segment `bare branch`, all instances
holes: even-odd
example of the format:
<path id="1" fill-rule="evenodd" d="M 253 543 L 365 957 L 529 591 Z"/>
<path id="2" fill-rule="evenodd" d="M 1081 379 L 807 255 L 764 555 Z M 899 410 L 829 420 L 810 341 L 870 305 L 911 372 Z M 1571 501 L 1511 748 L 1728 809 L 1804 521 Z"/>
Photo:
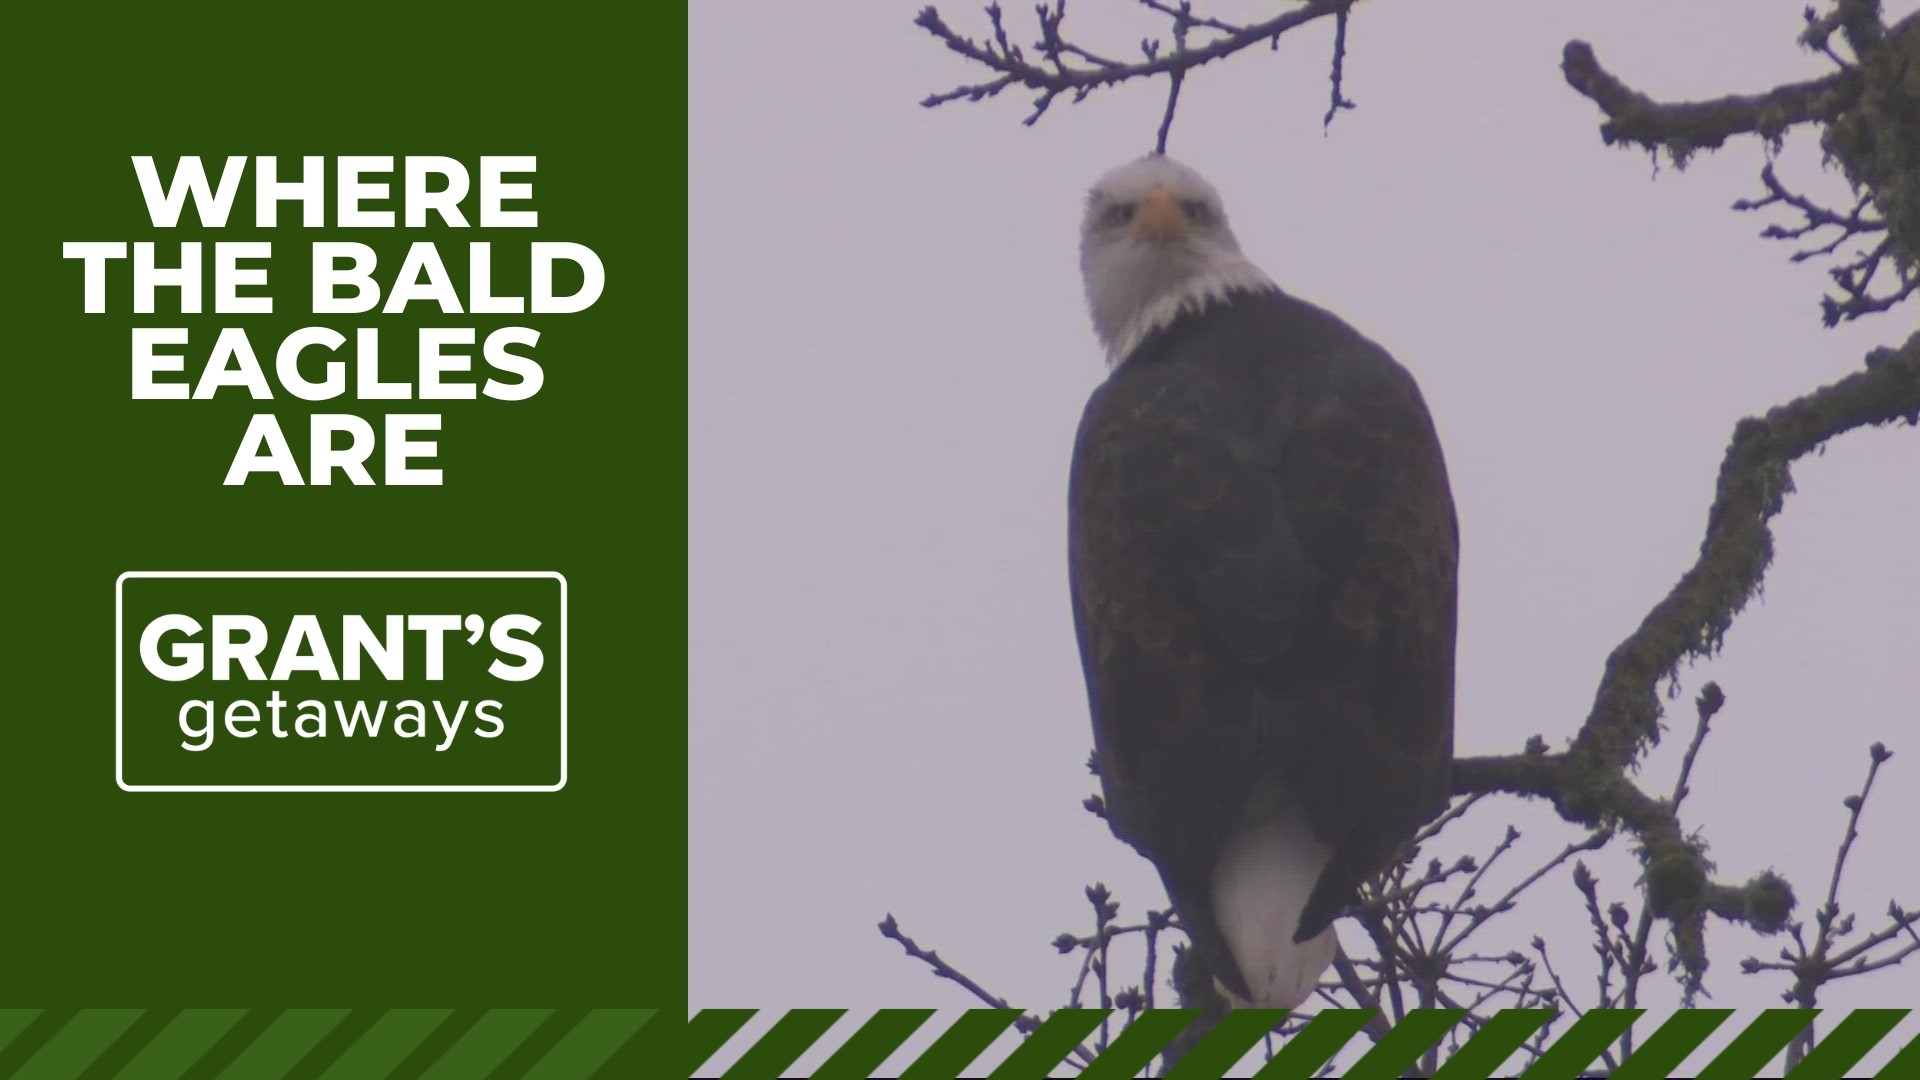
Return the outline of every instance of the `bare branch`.
<path id="1" fill-rule="evenodd" d="M 1881 236 L 1877 244 L 1856 254 L 1852 260 L 1828 271 L 1841 295 L 1822 297 L 1822 321 L 1828 326 L 1890 309 L 1920 289 L 1920 267 L 1910 261 L 1903 262 L 1884 218 L 1866 212 L 1874 200 L 1871 191 L 1859 196 L 1850 211 L 1834 211 L 1787 189 L 1768 162 L 1759 176 L 1768 193 L 1762 198 L 1737 200 L 1732 207 L 1738 211 L 1751 211 L 1785 205 L 1799 214 L 1802 222 L 1792 226 L 1772 224 L 1761 232 L 1762 238 L 1799 241 L 1827 228 L 1834 231 L 1829 241 L 1796 251 L 1790 258 L 1794 263 L 1833 255 L 1845 243 L 1868 236 Z M 1871 290 L 1876 277 L 1888 263 L 1893 267 L 1888 273 L 1896 279 L 1893 289 L 1877 295 Z"/>
<path id="2" fill-rule="evenodd" d="M 1697 723 L 1694 735 L 1685 752 L 1670 800 L 1671 806 L 1676 812 L 1690 790 L 1689 783 L 1699 752 L 1709 731 L 1711 720 L 1725 704 L 1725 695 L 1717 683 L 1709 681 L 1702 689 L 1696 700 Z"/>
<path id="3" fill-rule="evenodd" d="M 1331 85 L 1329 107 L 1323 119 L 1323 129 L 1330 127 L 1338 112 L 1344 109 L 1352 109 L 1356 107 L 1355 103 L 1344 96 L 1344 66 L 1347 50 L 1347 35 L 1349 14 L 1345 9 L 1336 13 L 1336 29 L 1329 77 Z"/>
<path id="4" fill-rule="evenodd" d="M 1837 848 L 1825 901 L 1815 913 L 1815 939 L 1810 949 L 1795 926 L 1795 950 L 1782 949 L 1780 970 L 1792 971 L 1796 979 L 1783 998 L 1807 1011 L 1817 1008 L 1820 989 L 1830 983 L 1899 964 L 1920 947 L 1920 937 L 1911 930 L 1920 913 L 1908 914 L 1896 904 L 1888 905 L 1892 924 L 1848 949 L 1834 953 L 1836 944 L 1853 931 L 1854 919 L 1851 914 L 1843 916 L 1838 897 L 1849 855 L 1859 835 L 1859 823 L 1881 768 L 1894 755 L 1880 742 L 1869 748 L 1870 765 L 1861 790 L 1842 801 L 1848 812 L 1847 826 Z M 1788 1048 L 1789 1069 L 1813 1047 L 1815 1027 L 1812 1018 Z M 1882 957 L 1870 958 L 1871 951 L 1904 933 L 1915 938 L 1914 944 Z M 1742 968 L 1751 972 L 1764 967 L 1750 959 Z"/>
<path id="5" fill-rule="evenodd" d="M 1351 960 L 1336 941 L 1334 966 L 1343 988 L 1353 1000 L 1355 1007 L 1373 1010 L 1373 1015 L 1368 1021 L 1364 1029 L 1372 1040 L 1376 1043 L 1384 1039 L 1389 1030 L 1389 1026 L 1376 998 L 1367 990 Z"/>
<path id="6" fill-rule="evenodd" d="M 878 926 L 881 935 L 900 944 L 909 957 L 927 964 L 936 976 L 957 983 L 990 1008 L 1011 1011 L 1014 1007 L 1004 999 L 989 992 L 976 982 L 944 961 L 936 951 L 923 949 L 900 929 L 894 916 L 889 913 Z M 1031 1014 L 1022 1013 L 1015 1027 L 1025 1035 L 1038 1028 L 1039 1020 Z M 1076 1046 L 1072 1054 L 1086 1064 L 1092 1064 L 1095 1058 L 1093 1052 L 1084 1046 Z"/>
<path id="7" fill-rule="evenodd" d="M 910 957 L 928 965 L 936 976 L 953 981 L 991 1008 L 1009 1010 L 1013 1008 L 1006 1000 L 991 993 L 967 976 L 952 967 L 939 957 L 937 951 L 924 950 L 900 929 L 894 916 L 890 914 L 877 926 L 882 936 L 899 943 Z"/>
<path id="8" fill-rule="evenodd" d="M 960 100 L 981 101 L 1016 86 L 1033 93 L 1033 109 L 1023 122 L 1032 126 L 1062 94 L 1078 102 L 1097 90 L 1134 80 L 1167 77 L 1172 83 L 1156 143 L 1163 153 L 1183 80 L 1193 70 L 1261 43 L 1275 43 L 1288 31 L 1331 15 L 1338 17 L 1334 86 L 1335 103 L 1343 101 L 1340 87 L 1346 16 L 1355 0 L 1311 0 L 1274 18 L 1241 25 L 1193 13 L 1190 0 L 1172 4 L 1159 0 L 1142 0 L 1143 6 L 1172 20 L 1178 47 L 1164 53 L 1154 41 L 1143 42 L 1143 60 L 1131 63 L 1117 62 L 1068 41 L 1062 30 L 1066 15 L 1066 0 L 1053 0 L 1036 7 L 1041 36 L 1030 52 L 1010 41 L 998 2 L 985 8 L 992 33 L 990 40 L 974 40 L 953 29 L 933 6 L 922 9 L 913 21 L 950 51 L 994 73 L 987 81 L 962 85 L 925 97 L 920 104 L 929 108 Z M 1183 38 L 1196 30 L 1212 35 L 1205 41 L 1187 48 Z"/>

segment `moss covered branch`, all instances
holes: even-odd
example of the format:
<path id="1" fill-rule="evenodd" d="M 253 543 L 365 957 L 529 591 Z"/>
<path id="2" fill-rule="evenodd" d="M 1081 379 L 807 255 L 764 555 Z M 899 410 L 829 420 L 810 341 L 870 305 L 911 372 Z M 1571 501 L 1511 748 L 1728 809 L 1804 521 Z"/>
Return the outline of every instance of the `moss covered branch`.
<path id="1" fill-rule="evenodd" d="M 1632 88 L 1601 66 L 1590 44 L 1574 40 L 1563 48 L 1562 71 L 1568 85 L 1600 107 L 1607 118 L 1600 131 L 1607 144 L 1628 143 L 1651 151 L 1670 150 L 1681 156 L 1694 150 L 1719 148 L 1727 139 L 1747 133 L 1777 139 L 1790 125 L 1832 119 L 1859 96 L 1861 80 L 1857 72 L 1845 69 L 1818 79 L 1779 86 L 1761 93 L 1727 96 L 1702 102 L 1660 103 Z"/>
<path id="2" fill-rule="evenodd" d="M 1761 176 L 1769 195 L 1736 203 L 1735 209 L 1791 208 L 1803 214 L 1802 226 L 1769 226 L 1761 235 L 1776 240 L 1797 240 L 1823 227 L 1837 230 L 1828 243 L 1794 254 L 1794 261 L 1833 255 L 1839 262 L 1828 270 L 1836 291 L 1821 299 L 1821 315 L 1827 326 L 1889 310 L 1920 292 L 1920 121 L 1920 13 L 1885 26 L 1878 0 L 1839 0 L 1825 16 L 1808 9 L 1801 44 L 1830 58 L 1838 69 L 1821 78 L 1781 85 L 1762 92 L 1695 102 L 1660 103 L 1602 67 L 1590 44 L 1573 40 L 1563 49 L 1562 72 L 1569 85 L 1600 108 L 1605 117 L 1599 131 L 1606 144 L 1634 146 L 1684 165 L 1694 152 L 1718 148 L 1730 138 L 1750 134 L 1775 149 L 1791 127 L 1812 123 L 1821 126 L 1821 146 L 1861 198 L 1851 211 L 1834 211 L 1786 190 L 1769 164 Z M 1834 48 L 1843 40 L 1850 58 Z"/>
<path id="3" fill-rule="evenodd" d="M 1782 929 L 1795 902 L 1789 885 L 1769 870 L 1739 885 L 1716 882 L 1702 844 L 1687 835 L 1678 818 L 1675 801 L 1648 795 L 1631 777 L 1632 768 L 1661 732 L 1661 684 L 1673 678 L 1683 662 L 1715 653 L 1734 618 L 1758 591 L 1775 549 L 1770 524 L 1792 489 L 1791 463 L 1850 429 L 1899 422 L 1920 425 L 1920 332 L 1902 346 L 1869 353 L 1864 369 L 1736 426 L 1722 466 L 1698 560 L 1609 658 L 1591 711 L 1566 752 L 1549 752 L 1538 739 L 1524 754 L 1464 758 L 1455 765 L 1456 795 L 1502 792 L 1549 800 L 1563 817 L 1592 828 L 1622 827 L 1637 838 L 1650 910 L 1673 925 L 1677 954 L 1695 987 L 1706 966 L 1703 925 L 1707 913 L 1748 924 L 1765 934 Z"/>

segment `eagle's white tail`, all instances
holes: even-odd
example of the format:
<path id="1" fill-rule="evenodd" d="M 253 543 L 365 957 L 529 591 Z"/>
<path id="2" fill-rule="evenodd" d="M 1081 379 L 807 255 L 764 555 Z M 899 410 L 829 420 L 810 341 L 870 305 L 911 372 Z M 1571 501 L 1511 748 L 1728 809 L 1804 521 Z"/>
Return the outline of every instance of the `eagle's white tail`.
<path id="1" fill-rule="evenodd" d="M 1311 996 L 1319 979 L 1332 962 L 1337 938 L 1331 926 L 1307 941 L 1297 943 L 1292 939 L 1316 882 L 1331 858 L 1331 849 L 1313 836 L 1301 811 L 1295 808 L 1246 829 L 1225 844 L 1213 875 L 1213 910 L 1217 923 L 1253 995 L 1250 1002 L 1225 994 L 1236 1006 L 1292 1010 Z"/>

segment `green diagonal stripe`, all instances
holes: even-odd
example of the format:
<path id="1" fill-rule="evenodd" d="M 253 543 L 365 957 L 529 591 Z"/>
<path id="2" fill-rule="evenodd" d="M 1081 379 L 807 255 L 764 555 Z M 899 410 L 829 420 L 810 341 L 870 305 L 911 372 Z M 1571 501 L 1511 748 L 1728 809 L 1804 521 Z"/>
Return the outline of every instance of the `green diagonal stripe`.
<path id="1" fill-rule="evenodd" d="M 784 1015 L 744 1054 L 723 1075 L 723 1080 L 780 1080 L 786 1069 L 819 1039 L 846 1011 L 839 1009 L 794 1009 Z"/>
<path id="2" fill-rule="evenodd" d="M 320 1076 L 319 1080 L 363 1080 L 370 1077 L 385 1077 L 451 1015 L 451 1009 L 394 1009 L 385 1011 L 359 1039 L 341 1053 Z"/>
<path id="3" fill-rule="evenodd" d="M 883 1009 L 878 1011 L 845 1043 L 812 1074 L 812 1080 L 863 1080 L 876 1074 L 887 1059 L 934 1014 L 932 1009 Z"/>
<path id="4" fill-rule="evenodd" d="M 705 1009 L 693 1016 L 681 1032 L 683 1063 L 688 1075 L 692 1075 L 752 1018 L 756 1010 L 748 1009 Z"/>
<path id="5" fill-rule="evenodd" d="M 1594 1009 L 1584 1014 L 1566 1031 L 1550 1044 L 1546 1051 L 1521 1075 L 1527 1080 L 1570 1080 L 1580 1076 L 1600 1055 L 1605 1048 L 1623 1035 L 1645 1010 L 1637 1009 Z"/>
<path id="6" fill-rule="evenodd" d="M 257 1080 L 268 1077 L 282 1077 L 350 1012 L 346 1009 L 290 1009 L 285 1011 L 241 1053 L 229 1065 L 220 1075 L 222 1080 Z"/>
<path id="7" fill-rule="evenodd" d="M 74 1080 L 109 1080 L 120 1075 L 127 1063 L 162 1031 L 170 1025 L 182 1010 L 174 1009 L 154 1009 L 145 1011 L 136 1022 L 128 1027 L 85 1069 L 76 1076 Z"/>
<path id="8" fill-rule="evenodd" d="M 1551 1009 L 1504 1009 L 1491 1016 L 1445 1064 L 1435 1072 L 1433 1080 L 1488 1080 L 1530 1038 L 1556 1014 Z"/>
<path id="9" fill-rule="evenodd" d="M 1835 1080 L 1850 1075 L 1850 1069 L 1873 1048 L 1909 1014 L 1908 1009 L 1861 1009 L 1853 1011 L 1825 1037 L 1817 1039 L 1815 1046 L 1788 1075 L 1795 1080 Z M 1891 1078 L 1899 1075 L 1884 1069 L 1880 1075 Z"/>
<path id="10" fill-rule="evenodd" d="M 181 1080 L 211 1080 L 263 1032 L 276 1021 L 283 1011 L 276 1009 L 254 1009 L 244 1011 L 241 1017 L 233 1024 L 181 1074 Z"/>
<path id="11" fill-rule="evenodd" d="M 1255 1076 L 1264 1080 L 1283 1080 L 1287 1078 L 1312 1076 L 1354 1038 L 1377 1012 L 1370 1009 L 1326 1009 L 1316 1014 L 1303 1029 L 1286 1039 L 1273 1057 Z M 1272 1029 L 1274 1011 L 1248 1010 L 1263 1025 L 1259 1036 Z M 1220 1074 L 1195 1072 L 1194 1080 Z M 1241 1015 L 1238 1011 L 1229 1018 Z"/>
<path id="12" fill-rule="evenodd" d="M 1167 1080 L 1216 1080 L 1241 1059 L 1289 1014 L 1281 1010 L 1245 1009 L 1230 1012 L 1192 1046 L 1167 1075 Z"/>
<path id="13" fill-rule="evenodd" d="M 1461 1009 L 1414 1009 L 1390 1029 L 1387 1035 L 1344 1075 L 1350 1080 L 1397 1080 L 1466 1013 Z"/>
<path id="14" fill-rule="evenodd" d="M 492 1009 L 480 1018 L 442 1057 L 422 1074 L 421 1080 L 467 1080 L 486 1076 L 527 1039 L 554 1010 L 550 1009 Z"/>
<path id="15" fill-rule="evenodd" d="M 1696 1080 L 1751 1080 L 1821 1011 L 1802 1009 L 1767 1009 L 1725 1047 L 1698 1075 Z"/>
<path id="16" fill-rule="evenodd" d="M 1148 1065 L 1177 1036 L 1198 1016 L 1198 1009 L 1156 1009 L 1139 1015 L 1081 1075 L 1082 1080 L 1130 1080 Z"/>
<path id="17" fill-rule="evenodd" d="M 10 1077 L 77 1014 L 77 1010 L 29 1010 L 29 1022 L 16 1030 L 13 1036 L 0 1051 L 0 1077 Z"/>
<path id="18" fill-rule="evenodd" d="M 643 1026 L 616 1049 L 587 1080 L 630 1080 L 651 1075 L 670 1080 L 693 1075 L 694 1070 L 686 1067 L 682 1057 L 684 1046 L 680 1040 L 686 1025 L 677 1021 L 657 1022 Z"/>
<path id="19" fill-rule="evenodd" d="M 973 1010 L 964 1014 L 911 1064 L 903 1071 L 898 1080 L 954 1080 L 1017 1020 L 1020 1012 L 1010 1010 Z"/>
<path id="20" fill-rule="evenodd" d="M 447 1016 L 387 1074 L 384 1080 L 417 1080 L 478 1022 L 488 1011 L 483 1009 L 456 1009 Z"/>
<path id="21" fill-rule="evenodd" d="M 147 1010 L 140 1009 L 86 1009 L 80 1011 L 15 1072 L 11 1074 L 12 1080 L 72 1080 L 97 1058 Z"/>
<path id="22" fill-rule="evenodd" d="M 1920 1075 L 1920 1036 L 1917 1036 L 1883 1066 L 1878 1075 L 1893 1080 Z"/>
<path id="23" fill-rule="evenodd" d="M 1062 1009 L 1055 1012 L 989 1075 L 989 1080 L 1025 1080 L 1046 1076 L 1088 1035 L 1109 1015 L 1110 1009 Z"/>
<path id="24" fill-rule="evenodd" d="M 578 1008 L 552 1010 L 543 1021 L 485 1076 L 485 1080 L 521 1080 L 535 1063 L 546 1058 L 551 1052 L 587 1015 L 589 1010 Z"/>
<path id="25" fill-rule="evenodd" d="M 193 1063 L 201 1059 L 247 1012 L 243 1009 L 186 1009 L 176 1015 L 170 1024 L 143 1047 L 117 1075 L 115 1080 L 178 1080 Z"/>
<path id="26" fill-rule="evenodd" d="M 654 1010 L 626 1009 L 597 1009 L 588 1013 L 547 1054 L 526 1071 L 520 1080 L 577 1080 L 591 1076 L 655 1014 Z"/>
<path id="27" fill-rule="evenodd" d="M 351 1011 L 306 1053 L 280 1080 L 316 1080 L 325 1071 L 348 1049 L 359 1042 L 387 1011 L 380 1009 L 356 1009 Z"/>
<path id="28" fill-rule="evenodd" d="M 0 1075 L 12 1080 L 244 1080 L 356 1080 L 383 1076 L 395 1080 L 578 1080 L 632 1059 L 635 1035 L 654 1013 L 650 1010 L 452 1010 L 0 1009 Z M 1793 1080 L 1840 1080 L 1910 1015 L 1907 1009 L 1860 1009 L 1845 1015 L 1790 1074 Z M 813 1073 L 816 1080 L 854 1080 L 876 1073 L 934 1013 L 927 1009 L 884 1009 L 872 1016 Z M 781 1076 L 845 1016 L 844 1010 L 798 1009 L 783 1015 L 725 1074 L 726 1080 L 772 1080 Z M 1698 1080 L 1751 1080 L 1800 1034 L 1820 1010 L 1766 1009 L 1703 1068 Z M 1614 1080 L 1651 1080 L 1670 1075 L 1732 1015 L 1732 1009 L 1693 1009 L 1674 1012 L 1613 1073 Z M 1471 1080 L 1493 1074 L 1554 1015 L 1549 1009 L 1509 1010 L 1493 1014 L 1435 1074 L 1435 1080 Z M 901 1080 L 954 1080 L 1018 1019 L 1013 1010 L 972 1010 L 962 1015 L 901 1074 Z M 990 1080 L 1020 1080 L 1049 1073 L 1112 1015 L 1099 1009 L 1063 1009 L 1051 1015 L 992 1072 Z M 1525 1080 L 1565 1080 L 1579 1075 L 1630 1028 L 1644 1010 L 1599 1009 L 1586 1013 L 1524 1072 Z M 1159 1009 L 1141 1013 L 1081 1075 L 1086 1080 L 1121 1080 L 1141 1073 L 1196 1018 L 1193 1010 Z M 1257 1076 L 1269 1079 L 1310 1076 L 1353 1040 L 1374 1014 L 1365 1010 L 1323 1010 L 1283 1044 Z M 1461 1019 L 1462 1009 L 1413 1010 L 1346 1074 L 1352 1080 L 1388 1080 L 1405 1072 Z M 1169 1074 L 1169 1080 L 1202 1080 L 1230 1069 L 1286 1016 L 1278 1011 L 1242 1010 L 1227 1014 Z M 706 1010 L 689 1019 L 677 1047 L 692 1066 L 709 1058 L 752 1018 L 754 1010 Z M 1886 1064 L 1880 1076 L 1920 1075 L 1920 1039 L 1912 1040 Z"/>
<path id="29" fill-rule="evenodd" d="M 1685 1009 L 1677 1011 L 1656 1029 L 1614 1072 L 1612 1080 L 1662 1080 L 1673 1075 L 1681 1063 L 1703 1043 L 1733 1012 L 1729 1009 Z"/>
<path id="30" fill-rule="evenodd" d="M 1168 1074 L 1168 1080 L 1215 1080 L 1247 1054 L 1270 1030 L 1287 1017 L 1285 1011 L 1248 1009 L 1230 1012 L 1194 1044 Z"/>
<path id="31" fill-rule="evenodd" d="M 20 1032 L 26 1029 L 42 1011 L 37 1009 L 0 1009 L 0 1055 L 4 1055 L 6 1049 Z"/>

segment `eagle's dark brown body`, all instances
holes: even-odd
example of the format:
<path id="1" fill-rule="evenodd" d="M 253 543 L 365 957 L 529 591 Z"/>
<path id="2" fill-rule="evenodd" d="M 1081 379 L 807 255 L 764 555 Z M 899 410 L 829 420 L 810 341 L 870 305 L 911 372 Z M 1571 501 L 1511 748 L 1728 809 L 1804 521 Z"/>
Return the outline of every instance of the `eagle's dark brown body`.
<path id="1" fill-rule="evenodd" d="M 1334 851 L 1294 935 L 1301 941 L 1327 927 L 1363 880 L 1384 867 L 1398 846 L 1448 802 L 1452 740 L 1458 531 L 1441 448 L 1415 380 L 1382 349 L 1324 310 L 1278 293 L 1236 295 L 1151 336 L 1116 368 L 1087 404 L 1075 447 L 1070 486 L 1070 561 L 1073 606 L 1094 723 L 1097 759 L 1112 829 L 1154 861 L 1194 942 L 1222 983 L 1244 995 L 1245 984 L 1213 921 L 1210 880 L 1221 845 L 1252 800 L 1303 808 L 1309 828 Z"/>

